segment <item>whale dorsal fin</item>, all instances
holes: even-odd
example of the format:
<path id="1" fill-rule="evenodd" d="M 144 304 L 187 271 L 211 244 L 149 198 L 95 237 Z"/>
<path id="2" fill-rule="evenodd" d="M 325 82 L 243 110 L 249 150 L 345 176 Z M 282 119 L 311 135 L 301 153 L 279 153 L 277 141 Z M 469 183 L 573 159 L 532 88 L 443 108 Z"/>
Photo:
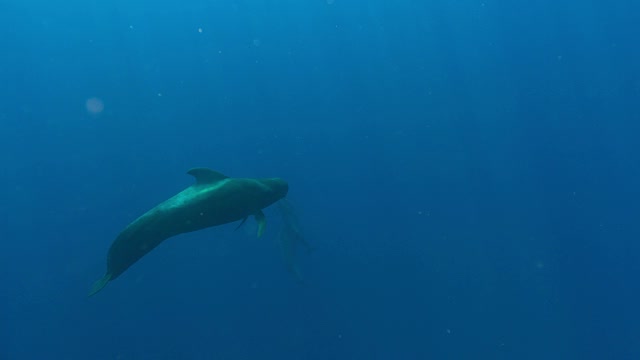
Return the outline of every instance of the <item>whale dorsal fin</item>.
<path id="1" fill-rule="evenodd" d="M 207 168 L 192 168 L 186 173 L 193 176 L 194 176 L 196 180 L 196 184 L 200 185 L 201 184 L 211 184 L 229 178 L 223 174 Z"/>

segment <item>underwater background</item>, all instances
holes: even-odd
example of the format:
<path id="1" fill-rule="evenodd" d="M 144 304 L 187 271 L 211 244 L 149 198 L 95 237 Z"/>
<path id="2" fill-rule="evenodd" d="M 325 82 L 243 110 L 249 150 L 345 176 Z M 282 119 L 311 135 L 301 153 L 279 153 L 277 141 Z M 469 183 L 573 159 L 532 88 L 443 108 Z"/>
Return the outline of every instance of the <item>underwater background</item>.
<path id="1" fill-rule="evenodd" d="M 640 208 L 640 3 L 635 1 L 347 0 L 135 0 L 85 1 L 0 0 L 0 359 L 640 359 L 640 226 L 638 219 Z M 234 223 L 169 239 L 94 297 L 86 297 L 91 284 L 103 275 L 108 247 L 121 230 L 139 215 L 194 182 L 185 172 L 195 166 L 209 167 L 232 177 L 282 177 L 290 183 L 289 197 L 313 252 L 300 251 L 295 258 L 305 281 L 299 282 L 287 271 L 276 235 L 283 224 L 276 207 L 267 208 L 267 233 L 258 240 L 253 218 L 236 232 Z"/>

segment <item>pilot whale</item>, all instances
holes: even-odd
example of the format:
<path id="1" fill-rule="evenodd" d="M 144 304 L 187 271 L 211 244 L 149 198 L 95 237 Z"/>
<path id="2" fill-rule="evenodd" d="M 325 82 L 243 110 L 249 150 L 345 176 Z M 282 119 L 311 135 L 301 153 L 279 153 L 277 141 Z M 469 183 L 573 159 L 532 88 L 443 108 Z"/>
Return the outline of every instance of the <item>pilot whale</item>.
<path id="1" fill-rule="evenodd" d="M 99 292 L 110 281 L 114 280 L 141 258 L 165 240 L 176 235 L 195 231 L 240 220 L 244 223 L 249 216 L 253 215 L 258 223 L 258 237 L 264 232 L 266 222 L 262 209 L 285 197 L 288 191 L 288 183 L 279 178 L 254 179 L 250 178 L 230 178 L 218 172 L 205 168 L 193 168 L 186 173 L 195 177 L 195 183 L 177 194 L 148 211 L 128 225 L 117 237 L 110 247 L 107 258 L 107 269 L 105 275 L 92 286 L 89 296 Z"/>

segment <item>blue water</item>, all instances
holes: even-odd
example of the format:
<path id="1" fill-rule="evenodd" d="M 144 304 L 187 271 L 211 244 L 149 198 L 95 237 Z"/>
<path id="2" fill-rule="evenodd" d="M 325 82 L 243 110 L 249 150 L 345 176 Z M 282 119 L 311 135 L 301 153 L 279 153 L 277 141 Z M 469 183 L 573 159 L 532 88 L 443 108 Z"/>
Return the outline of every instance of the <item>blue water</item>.
<path id="1" fill-rule="evenodd" d="M 83 1 L 1 0 L 0 15 L 0 359 L 640 359 L 640 222 L 640 45 L 640 4 L 633 1 L 350 0 L 285 0 Z M 187 169 L 204 165 L 233 177 L 283 177 L 290 183 L 290 195 L 313 253 L 301 252 L 296 260 L 306 281 L 299 283 L 287 272 L 276 238 L 281 222 L 276 208 L 267 209 L 267 232 L 257 240 L 253 219 L 237 232 L 231 224 L 169 239 L 92 298 L 85 297 L 92 283 L 104 274 L 107 249 L 120 231 L 137 216 L 192 183 Z"/>

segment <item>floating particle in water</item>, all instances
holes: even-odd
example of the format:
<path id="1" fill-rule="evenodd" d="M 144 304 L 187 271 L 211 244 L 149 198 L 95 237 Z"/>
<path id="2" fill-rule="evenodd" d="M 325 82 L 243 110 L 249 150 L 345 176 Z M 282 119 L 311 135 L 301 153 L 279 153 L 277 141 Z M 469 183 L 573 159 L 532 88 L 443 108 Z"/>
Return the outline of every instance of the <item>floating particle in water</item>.
<path id="1" fill-rule="evenodd" d="M 96 97 L 92 97 L 92 98 L 87 99 L 85 105 L 87 111 L 92 114 L 97 114 L 101 113 L 104 109 L 104 104 L 102 100 Z"/>
<path id="2" fill-rule="evenodd" d="M 202 33 L 203 31 L 203 29 L 202 28 L 198 28 L 198 33 Z"/>

